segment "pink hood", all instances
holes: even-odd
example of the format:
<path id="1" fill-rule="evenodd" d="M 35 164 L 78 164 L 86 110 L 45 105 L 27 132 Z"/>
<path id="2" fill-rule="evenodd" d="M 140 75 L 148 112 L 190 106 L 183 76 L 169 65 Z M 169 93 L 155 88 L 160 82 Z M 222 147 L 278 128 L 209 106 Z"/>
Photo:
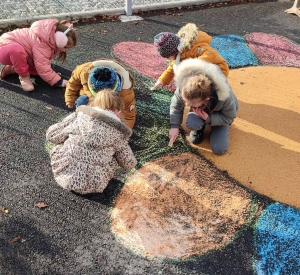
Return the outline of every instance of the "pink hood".
<path id="1" fill-rule="evenodd" d="M 60 80 L 61 78 L 57 73 L 52 70 L 51 65 L 51 59 L 58 53 L 55 41 L 54 34 L 56 30 L 56 25 L 58 21 L 53 19 L 47 19 L 34 22 L 30 28 L 25 28 L 17 29 L 13 31 L 5 33 L 0 37 L 0 47 L 9 44 L 13 43 L 17 43 L 24 47 L 25 50 L 28 55 L 28 62 L 29 66 L 34 67 L 41 78 L 52 86 Z"/>

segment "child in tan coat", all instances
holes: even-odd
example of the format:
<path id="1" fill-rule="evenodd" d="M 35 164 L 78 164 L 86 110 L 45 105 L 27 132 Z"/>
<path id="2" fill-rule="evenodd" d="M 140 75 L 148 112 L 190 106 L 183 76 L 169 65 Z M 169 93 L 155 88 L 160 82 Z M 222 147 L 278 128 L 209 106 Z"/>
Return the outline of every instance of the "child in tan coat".
<path id="1" fill-rule="evenodd" d="M 101 90 L 106 88 L 113 89 L 118 94 L 122 101 L 124 107 L 122 113 L 122 118 L 125 124 L 132 129 L 134 126 L 136 118 L 135 93 L 134 92 L 134 79 L 128 70 L 120 63 L 115 60 L 109 59 L 100 59 L 98 60 L 78 65 L 72 73 L 72 75 L 67 85 L 65 93 L 65 101 L 68 108 L 73 108 L 82 105 L 87 105 L 96 95 Z"/>

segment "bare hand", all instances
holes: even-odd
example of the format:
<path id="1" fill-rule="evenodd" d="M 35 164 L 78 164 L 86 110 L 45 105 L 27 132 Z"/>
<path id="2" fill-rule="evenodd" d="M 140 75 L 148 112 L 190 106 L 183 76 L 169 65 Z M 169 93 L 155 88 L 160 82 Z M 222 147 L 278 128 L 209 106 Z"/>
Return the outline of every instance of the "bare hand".
<path id="1" fill-rule="evenodd" d="M 66 87 L 68 83 L 68 81 L 63 79 L 63 81 L 61 87 Z"/>
<path id="2" fill-rule="evenodd" d="M 204 120 L 206 120 L 208 118 L 208 114 L 201 108 L 193 108 L 193 112 L 195 113 Z"/>

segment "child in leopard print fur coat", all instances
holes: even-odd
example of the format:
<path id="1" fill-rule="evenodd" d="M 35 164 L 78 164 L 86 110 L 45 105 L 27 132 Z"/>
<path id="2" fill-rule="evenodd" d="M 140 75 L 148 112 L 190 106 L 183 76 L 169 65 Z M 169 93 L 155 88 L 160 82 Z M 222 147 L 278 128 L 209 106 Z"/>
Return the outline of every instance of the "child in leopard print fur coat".
<path id="1" fill-rule="evenodd" d="M 122 102 L 119 96 L 113 90 L 105 89 L 98 93 L 89 106 L 79 106 L 76 111 L 68 116 L 62 121 L 49 127 L 46 134 L 46 139 L 56 145 L 50 152 L 51 164 L 55 180 L 62 188 L 82 194 L 103 192 L 109 181 L 113 177 L 118 165 L 127 170 L 134 168 L 137 163 L 136 159 L 128 143 L 129 138 L 133 131 L 120 120 L 120 115 L 122 108 Z"/>

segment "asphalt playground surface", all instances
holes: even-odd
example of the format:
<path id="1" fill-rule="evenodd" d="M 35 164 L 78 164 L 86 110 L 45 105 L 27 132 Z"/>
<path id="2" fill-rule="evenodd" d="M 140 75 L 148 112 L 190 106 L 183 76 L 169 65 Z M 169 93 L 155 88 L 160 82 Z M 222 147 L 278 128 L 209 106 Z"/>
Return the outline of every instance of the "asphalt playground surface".
<path id="1" fill-rule="evenodd" d="M 64 89 L 51 87 L 38 77 L 35 78 L 36 86 L 34 93 L 26 93 L 21 89 L 17 76 L 13 75 L 0 82 L 0 247 L 0 275 L 55 274 L 99 274 L 104 275 L 131 274 L 135 275 L 150 274 L 251 275 L 299 274 L 300 237 L 298 228 L 294 237 L 275 245 L 276 249 L 271 259 L 263 259 L 256 243 L 262 240 L 255 237 L 254 222 L 224 247 L 189 259 L 150 259 L 135 252 L 118 241 L 111 229 L 111 213 L 115 196 L 122 187 L 123 171 L 118 172 L 103 194 L 86 197 L 77 196 L 60 188 L 53 179 L 49 158 L 45 145 L 45 134 L 48 127 L 72 112 L 64 105 Z M 242 36 L 254 32 L 260 32 L 282 36 L 300 44 L 300 17 L 283 12 L 292 6 L 293 2 L 270 2 L 215 4 L 192 8 L 145 12 L 139 15 L 144 20 L 131 22 L 99 18 L 79 21 L 74 24 L 78 30 L 79 42 L 77 47 L 69 51 L 66 62 L 62 64 L 54 61 L 52 66 L 67 79 L 76 65 L 102 58 L 115 58 L 112 53 L 113 46 L 122 42 L 143 42 L 152 44 L 154 35 L 163 31 L 177 32 L 180 27 L 189 22 L 195 23 L 212 36 L 233 34 Z M 145 77 L 134 71 L 137 94 L 149 94 L 149 87 L 145 83 Z M 289 217 L 295 222 L 299 219 L 297 209 L 287 209 L 283 207 L 281 211 L 292 211 Z M 258 198 L 263 206 L 269 204 L 269 198 Z M 292 246 L 294 251 L 283 255 L 280 247 L 286 248 L 284 253 Z M 138 116 L 137 123 L 144 118 Z M 281 262 L 277 267 L 273 262 Z"/>

